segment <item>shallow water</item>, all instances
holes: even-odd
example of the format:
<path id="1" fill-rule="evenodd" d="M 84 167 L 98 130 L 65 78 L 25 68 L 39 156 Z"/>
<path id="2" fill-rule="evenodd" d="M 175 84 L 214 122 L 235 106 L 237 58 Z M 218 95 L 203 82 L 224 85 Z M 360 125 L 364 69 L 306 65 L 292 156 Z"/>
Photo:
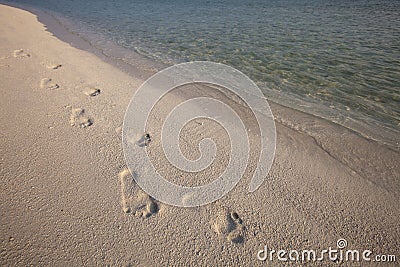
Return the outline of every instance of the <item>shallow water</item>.
<path id="1" fill-rule="evenodd" d="M 286 1 L 236 0 L 191 1 L 187 0 L 153 1 L 104 1 L 19 0 L 14 2 L 28 4 L 62 16 L 62 21 L 72 30 L 89 38 L 93 44 L 106 50 L 109 45 L 109 41 L 168 65 L 191 60 L 209 60 L 230 65 L 243 72 L 256 82 L 268 98 L 281 104 L 323 117 L 353 129 L 366 136 L 398 148 L 400 135 L 400 1 L 393 0 L 381 1 L 358 1 L 290 0 Z M 129 53 L 119 56 L 129 61 Z"/>

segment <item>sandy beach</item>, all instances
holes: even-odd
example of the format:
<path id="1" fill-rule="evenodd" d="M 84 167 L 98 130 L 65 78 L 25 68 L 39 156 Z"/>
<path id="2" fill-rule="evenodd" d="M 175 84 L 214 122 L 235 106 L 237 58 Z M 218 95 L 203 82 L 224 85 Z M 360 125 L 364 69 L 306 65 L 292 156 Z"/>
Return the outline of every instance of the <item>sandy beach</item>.
<path id="1" fill-rule="evenodd" d="M 276 125 L 277 137 L 275 158 L 266 180 L 257 191 L 250 194 L 247 190 L 257 153 L 252 150 L 249 166 L 237 186 L 222 199 L 204 206 L 192 208 L 181 208 L 163 204 L 147 195 L 135 183 L 126 167 L 121 142 L 121 132 L 124 114 L 132 96 L 139 87 L 155 70 L 140 63 L 135 70 L 120 68 L 95 54 L 58 39 L 31 12 L 0 4 L 0 127 L 0 177 L 2 186 L 0 197 L 0 266 L 73 266 L 276 266 L 292 264 L 280 260 L 274 255 L 273 261 L 258 259 L 257 255 L 266 245 L 270 249 L 298 250 L 311 249 L 319 251 L 337 247 L 337 241 L 344 238 L 347 242 L 346 249 L 372 250 L 371 259 L 375 255 L 400 255 L 400 207 L 400 156 L 398 150 L 367 139 L 348 129 L 319 118 L 275 104 L 270 102 Z M 204 183 L 222 171 L 226 163 L 224 148 L 228 145 L 224 134 L 218 134 L 219 126 L 205 121 L 200 129 L 190 123 L 182 137 L 188 141 L 184 149 L 190 157 L 196 157 L 196 153 L 189 154 L 202 138 L 211 136 L 222 150 L 217 162 L 201 176 L 182 175 L 169 168 L 165 158 L 161 156 L 160 142 L 155 139 L 149 149 L 149 154 L 165 176 L 175 183 Z M 157 136 L 160 117 L 178 101 L 192 98 L 198 94 L 195 90 L 178 91 L 163 101 L 148 128 Z M 223 99 L 241 113 L 242 107 L 224 95 L 215 95 L 211 89 L 204 88 L 204 94 Z M 343 266 L 375 266 L 377 262 L 343 262 Z M 326 261 L 313 263 L 318 266 L 338 266 L 337 262 Z M 252 141 L 257 142 L 257 131 L 253 131 Z M 395 267 L 396 262 L 381 264 Z M 248 128 L 256 126 L 249 120 Z"/>

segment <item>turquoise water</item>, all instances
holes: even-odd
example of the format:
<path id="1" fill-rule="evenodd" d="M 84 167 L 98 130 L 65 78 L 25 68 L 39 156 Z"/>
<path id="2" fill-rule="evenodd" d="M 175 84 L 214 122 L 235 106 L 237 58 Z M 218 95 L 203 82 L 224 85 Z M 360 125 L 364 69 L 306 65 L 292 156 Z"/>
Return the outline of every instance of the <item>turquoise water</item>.
<path id="1" fill-rule="evenodd" d="M 76 0 L 22 0 L 14 2 L 29 4 L 56 13 L 72 23 L 71 30 L 86 34 L 91 32 L 118 45 L 169 65 L 180 62 L 195 60 L 209 60 L 228 64 L 243 72 L 256 82 L 268 98 L 281 104 L 323 117 L 353 129 L 366 136 L 398 148 L 400 140 L 400 1 L 360 1 L 290 0 L 286 1 L 244 0 L 222 0 L 194 1 L 184 0 L 130 1 L 116 0 L 112 1 L 96 0 L 87 2 Z M 108 42 L 97 40 L 95 45 L 102 46 Z"/>

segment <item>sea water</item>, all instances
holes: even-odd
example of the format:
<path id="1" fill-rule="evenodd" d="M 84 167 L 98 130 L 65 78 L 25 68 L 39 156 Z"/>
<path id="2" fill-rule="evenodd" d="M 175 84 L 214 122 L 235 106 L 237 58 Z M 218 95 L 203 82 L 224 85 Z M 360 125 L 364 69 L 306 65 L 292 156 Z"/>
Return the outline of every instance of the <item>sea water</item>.
<path id="1" fill-rule="evenodd" d="M 30 5 L 55 15 L 74 32 L 86 37 L 91 43 L 105 50 L 110 42 L 126 49 L 167 65 L 196 60 L 206 60 L 228 64 L 243 72 L 255 81 L 269 100 L 322 117 L 350 128 L 367 137 L 399 149 L 400 138 L 400 1 L 394 0 L 337 0 L 333 1 L 319 0 L 132 0 L 94 0 L 90 1 L 72 0 L 20 0 L 12 2 Z M 129 59 L 128 53 L 119 57 Z"/>

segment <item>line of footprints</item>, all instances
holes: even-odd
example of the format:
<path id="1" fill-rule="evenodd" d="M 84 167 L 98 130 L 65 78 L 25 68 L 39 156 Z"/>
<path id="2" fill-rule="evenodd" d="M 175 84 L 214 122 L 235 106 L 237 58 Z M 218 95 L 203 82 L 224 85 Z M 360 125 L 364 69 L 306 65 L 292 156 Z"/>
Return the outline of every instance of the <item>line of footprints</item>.
<path id="1" fill-rule="evenodd" d="M 160 203 L 144 192 L 135 182 L 129 170 L 124 168 L 119 174 L 121 186 L 121 201 L 123 212 L 127 214 L 133 214 L 138 217 L 144 218 L 148 218 L 157 214 L 160 210 Z M 227 208 L 220 208 L 216 215 L 210 222 L 211 229 L 220 237 L 233 243 L 243 243 L 244 241 L 245 228 L 242 220 L 237 213 Z M 84 108 L 74 108 L 66 106 L 71 109 L 70 121 L 70 125 L 82 128 L 90 127 L 93 123 L 93 119 L 86 115 Z M 40 82 L 40 88 L 50 90 L 55 90 L 60 88 L 59 84 L 55 83 L 51 78 L 43 78 Z M 100 89 L 89 86 L 88 85 L 82 92 L 89 97 L 94 97 L 100 94 Z M 16 58 L 29 58 L 30 54 L 25 52 L 23 49 L 18 49 L 13 52 L 13 56 Z M 48 69 L 55 70 L 62 68 L 62 64 L 50 64 L 46 66 Z M 122 129 L 119 127 L 115 130 L 120 134 Z"/>
<path id="2" fill-rule="evenodd" d="M 67 106 L 71 110 L 70 119 L 70 125 L 75 126 L 81 128 L 85 128 L 92 125 L 93 121 L 85 112 L 84 108 L 74 108 Z M 45 77 L 41 79 L 40 84 L 40 89 L 52 90 L 60 89 L 60 85 L 54 82 L 52 78 Z M 84 94 L 90 97 L 94 97 L 100 94 L 100 89 L 91 86 L 87 86 L 83 91 Z M 31 57 L 31 55 L 22 49 L 18 49 L 13 52 L 13 57 L 16 58 L 22 59 Z M 61 64 L 47 64 L 46 67 L 52 70 L 57 70 L 63 67 Z"/>
<path id="3" fill-rule="evenodd" d="M 156 214 L 160 211 L 160 203 L 144 192 L 135 182 L 129 170 L 124 168 L 119 174 L 121 186 L 121 199 L 123 212 L 129 214 L 133 214 L 138 217 L 148 218 Z M 233 243 L 244 243 L 245 227 L 242 220 L 239 216 L 237 212 L 233 211 L 228 208 L 219 208 L 219 213 L 218 211 L 213 219 L 210 222 L 211 229 L 219 236 Z"/>

